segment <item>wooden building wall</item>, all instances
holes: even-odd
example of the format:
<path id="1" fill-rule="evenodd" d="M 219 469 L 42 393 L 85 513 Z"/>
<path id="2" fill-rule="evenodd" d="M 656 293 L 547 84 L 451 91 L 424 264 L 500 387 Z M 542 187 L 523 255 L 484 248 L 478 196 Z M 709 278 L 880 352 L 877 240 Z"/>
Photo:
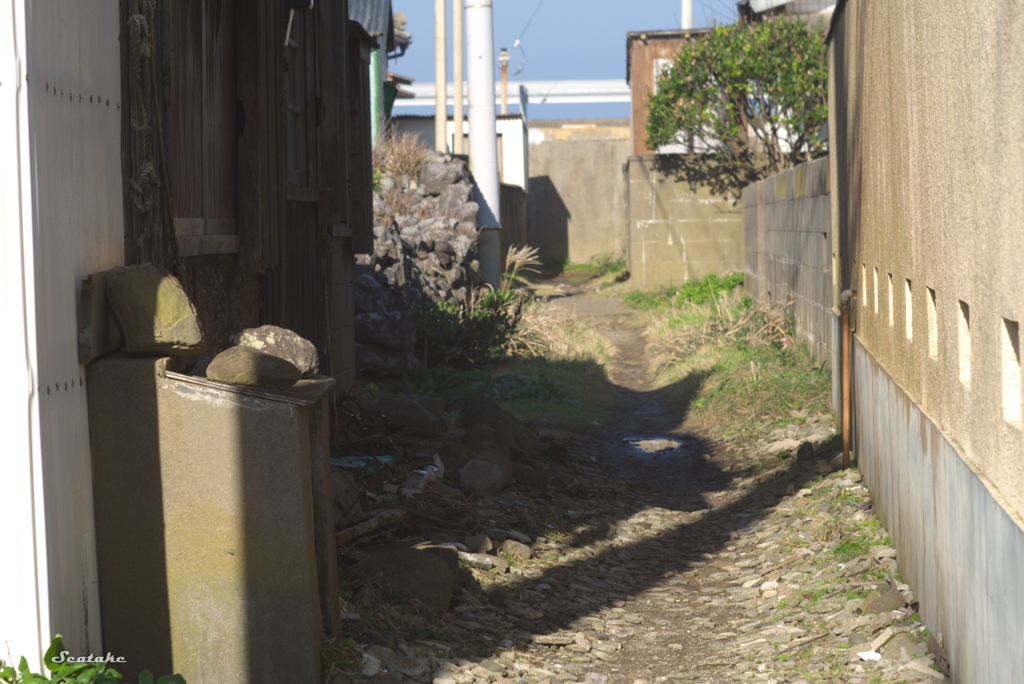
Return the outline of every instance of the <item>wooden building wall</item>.
<path id="1" fill-rule="evenodd" d="M 243 5 L 237 0 L 182 0 L 157 5 L 145 40 L 124 40 L 122 83 L 135 107 L 127 113 L 122 127 L 126 228 L 126 263 L 157 262 L 177 273 L 196 302 L 207 338 L 216 350 L 225 346 L 232 330 L 267 323 L 292 329 L 318 346 L 323 371 L 348 379 L 354 366 L 353 343 L 331 339 L 353 324 L 351 303 L 352 241 L 370 234 L 371 179 L 369 129 L 363 125 L 370 103 L 350 81 L 360 74 L 358 45 L 351 47 L 346 2 L 317 3 L 314 10 L 296 10 L 287 47 L 283 43 L 290 11 L 283 0 L 269 0 Z M 131 38 L 139 3 L 125 0 L 122 5 L 123 33 Z M 152 44 L 152 59 L 139 58 L 139 44 Z M 140 126 L 140 110 L 147 124 Z"/>
<path id="2" fill-rule="evenodd" d="M 646 146 L 646 124 L 648 109 L 648 98 L 655 90 L 656 75 L 658 71 L 659 60 L 674 61 L 684 43 L 705 34 L 707 29 L 692 31 L 658 31 L 629 33 L 627 37 L 628 69 L 628 79 L 631 89 L 631 108 L 632 154 L 638 156 L 655 153 Z"/>

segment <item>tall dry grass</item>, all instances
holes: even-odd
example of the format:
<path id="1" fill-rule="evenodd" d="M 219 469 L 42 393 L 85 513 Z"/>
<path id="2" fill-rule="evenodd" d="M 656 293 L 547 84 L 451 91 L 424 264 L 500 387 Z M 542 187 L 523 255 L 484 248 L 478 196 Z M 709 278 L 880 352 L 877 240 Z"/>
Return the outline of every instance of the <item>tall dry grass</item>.
<path id="1" fill-rule="evenodd" d="M 792 344 L 791 318 L 787 307 L 778 303 L 766 302 L 748 308 L 725 297 L 703 304 L 688 303 L 655 323 L 648 348 L 651 375 L 654 380 L 660 378 L 681 362 L 700 352 L 730 344 L 740 343 L 752 349 L 787 346 Z"/>
<path id="2" fill-rule="evenodd" d="M 528 357 L 543 357 L 553 361 L 592 361 L 602 364 L 606 363 L 612 358 L 612 348 L 607 339 L 591 328 L 571 318 L 567 318 L 564 313 L 553 313 L 542 302 L 535 302 L 524 307 L 516 334 L 511 343 L 512 353 Z"/>
<path id="3" fill-rule="evenodd" d="M 506 256 L 504 269 L 501 284 L 502 289 L 510 290 L 517 282 L 520 273 L 534 272 L 539 274 L 542 263 L 539 258 L 539 249 L 528 245 L 511 245 Z"/>
<path id="4" fill-rule="evenodd" d="M 373 150 L 373 157 L 372 161 L 374 169 L 380 170 L 384 175 L 397 179 L 405 175 L 415 178 L 418 174 L 421 166 L 429 159 L 430 149 L 416 132 L 400 131 L 392 124 L 385 128 L 379 137 L 376 145 Z"/>

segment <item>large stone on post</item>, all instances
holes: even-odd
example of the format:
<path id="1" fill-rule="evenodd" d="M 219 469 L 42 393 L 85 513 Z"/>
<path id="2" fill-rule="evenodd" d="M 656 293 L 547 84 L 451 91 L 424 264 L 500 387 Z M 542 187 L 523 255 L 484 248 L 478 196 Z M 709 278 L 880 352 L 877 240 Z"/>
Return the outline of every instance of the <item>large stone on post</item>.
<path id="1" fill-rule="evenodd" d="M 147 264 L 122 269 L 109 278 L 107 296 L 112 313 L 121 333 L 125 350 L 131 352 L 147 352 L 164 355 L 185 354 L 199 354 L 206 350 L 196 310 L 177 278 L 159 266 Z"/>
<path id="2" fill-rule="evenodd" d="M 298 367 L 282 358 L 244 346 L 229 347 L 216 356 L 209 364 L 206 374 L 209 379 L 229 384 L 236 385 L 277 389 L 286 389 L 293 386 L 300 378 L 302 374 Z"/>
<path id="3" fill-rule="evenodd" d="M 285 360 L 294 365 L 301 371 L 303 377 L 315 376 L 319 370 L 319 357 L 314 344 L 290 330 L 271 325 L 264 325 L 257 328 L 247 328 L 233 334 L 231 339 L 234 344 L 254 349 Z"/>

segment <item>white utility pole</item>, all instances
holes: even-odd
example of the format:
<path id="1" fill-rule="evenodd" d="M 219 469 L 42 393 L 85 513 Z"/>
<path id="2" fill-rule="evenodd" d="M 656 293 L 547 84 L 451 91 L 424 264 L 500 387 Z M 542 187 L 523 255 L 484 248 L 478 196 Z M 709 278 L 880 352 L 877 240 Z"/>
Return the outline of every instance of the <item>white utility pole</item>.
<path id="1" fill-rule="evenodd" d="M 500 286 L 501 262 L 499 237 L 500 223 L 500 187 L 498 167 L 495 96 L 495 81 L 492 0 L 466 0 L 465 12 L 467 42 L 470 148 L 470 168 L 478 187 L 478 219 L 481 274 L 486 282 L 494 287 Z"/>
<path id="2" fill-rule="evenodd" d="M 446 95 L 447 85 L 447 74 L 446 55 L 447 51 L 446 30 L 446 0 L 435 0 L 435 84 L 436 88 L 435 101 L 435 150 L 444 153 L 448 152 L 446 135 L 447 111 Z"/>
<path id="3" fill-rule="evenodd" d="M 463 67 L 464 63 L 463 48 L 464 39 L 463 20 L 464 11 L 463 0 L 453 0 L 453 38 L 454 48 L 453 52 L 454 106 L 454 129 L 453 152 L 457 154 L 465 154 L 463 133 L 464 123 L 464 72 Z"/>
<path id="4" fill-rule="evenodd" d="M 682 0 L 681 5 L 681 28 L 685 30 L 694 29 L 693 8 L 693 0 Z"/>

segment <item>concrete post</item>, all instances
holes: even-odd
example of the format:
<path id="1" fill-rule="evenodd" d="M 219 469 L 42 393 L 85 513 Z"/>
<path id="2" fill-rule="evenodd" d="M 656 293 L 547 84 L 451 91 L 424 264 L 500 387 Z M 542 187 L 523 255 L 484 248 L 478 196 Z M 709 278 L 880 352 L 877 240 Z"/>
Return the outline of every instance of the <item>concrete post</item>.
<path id="1" fill-rule="evenodd" d="M 470 166 L 479 191 L 478 226 L 481 230 L 479 241 L 481 260 L 481 274 L 486 282 L 494 287 L 500 286 L 501 264 L 498 230 L 500 230 L 500 188 L 498 166 L 495 102 L 494 96 L 495 88 L 493 33 L 493 11 L 492 0 L 466 0 L 466 20 L 469 98 Z"/>
<path id="2" fill-rule="evenodd" d="M 464 64 L 463 45 L 464 41 L 463 18 L 464 11 L 463 0 L 453 0 L 453 48 L 454 110 L 454 129 L 453 150 L 455 154 L 465 154 L 463 133 L 464 123 Z"/>
<path id="3" fill-rule="evenodd" d="M 501 48 L 499 56 L 499 61 L 501 72 L 501 113 L 503 116 L 508 114 L 508 71 L 509 57 L 508 52 L 505 48 Z"/>
<path id="4" fill-rule="evenodd" d="M 446 51 L 447 53 L 445 0 L 435 0 L 435 149 L 443 153 L 447 152 L 446 128 L 447 118 L 447 106 L 446 102 L 447 78 Z"/>

